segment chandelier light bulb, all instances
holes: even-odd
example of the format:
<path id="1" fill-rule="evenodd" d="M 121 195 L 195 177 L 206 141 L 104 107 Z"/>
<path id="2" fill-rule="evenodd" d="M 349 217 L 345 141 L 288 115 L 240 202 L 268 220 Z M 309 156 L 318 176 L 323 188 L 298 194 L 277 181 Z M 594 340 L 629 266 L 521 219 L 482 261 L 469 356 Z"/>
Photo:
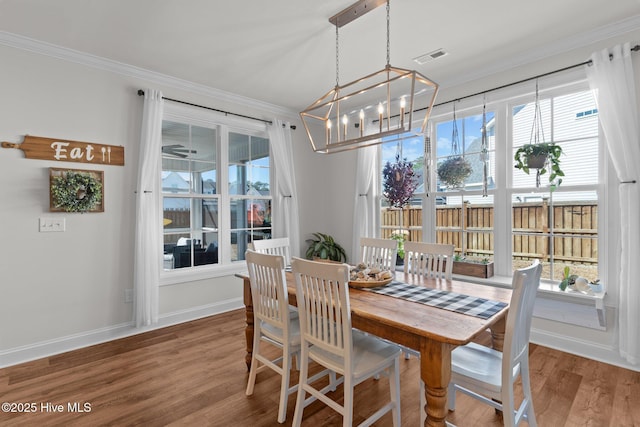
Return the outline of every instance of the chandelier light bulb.
<path id="1" fill-rule="evenodd" d="M 342 122 L 343 124 L 343 128 L 344 138 L 346 141 L 347 137 L 347 134 L 348 118 L 346 114 L 344 115 L 343 116 Z"/>

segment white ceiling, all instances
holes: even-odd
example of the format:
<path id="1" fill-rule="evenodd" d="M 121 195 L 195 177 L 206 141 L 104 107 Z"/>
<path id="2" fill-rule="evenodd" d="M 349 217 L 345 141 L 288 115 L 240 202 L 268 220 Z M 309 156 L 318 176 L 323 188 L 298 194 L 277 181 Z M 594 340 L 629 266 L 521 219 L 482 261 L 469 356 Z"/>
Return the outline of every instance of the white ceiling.
<path id="1" fill-rule="evenodd" d="M 71 0 L 0 0 L 0 30 L 105 58 L 284 107 L 298 112 L 335 85 L 335 28 L 327 19 L 355 2 L 350 0 Z M 445 87 L 461 83 L 568 49 L 587 45 L 623 31 L 637 30 L 640 22 L 640 0 L 446 0 L 393 0 L 391 4 L 391 65 L 417 70 Z M 340 29 L 340 82 L 345 83 L 382 68 L 386 65 L 386 13 L 382 6 Z M 440 48 L 449 55 L 419 66 L 411 59 Z"/>

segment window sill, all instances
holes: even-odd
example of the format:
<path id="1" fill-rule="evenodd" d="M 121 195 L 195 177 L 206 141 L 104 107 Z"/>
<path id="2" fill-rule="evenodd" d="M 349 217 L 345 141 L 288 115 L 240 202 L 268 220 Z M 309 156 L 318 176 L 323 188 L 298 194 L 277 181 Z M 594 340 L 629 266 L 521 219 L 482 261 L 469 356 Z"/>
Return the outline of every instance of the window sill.
<path id="1" fill-rule="evenodd" d="M 557 282 L 541 281 L 538 291 L 534 313 L 534 317 L 542 318 L 595 329 L 606 330 L 606 319 L 604 301 L 605 291 L 589 295 L 574 290 L 560 291 Z M 496 276 L 486 279 L 467 276 L 454 275 L 454 279 L 458 279 L 486 285 L 511 288 L 512 277 L 506 276 Z"/>
<path id="2" fill-rule="evenodd" d="M 542 280 L 537 293 L 547 296 L 556 296 L 560 299 L 585 301 L 593 301 L 597 305 L 603 305 L 603 300 L 606 293 L 605 291 L 596 293 L 593 295 L 588 295 L 577 291 L 571 290 L 564 291 L 560 290 L 556 282 L 546 281 Z M 500 287 L 506 287 L 510 288 L 512 283 L 512 277 L 508 276 L 495 276 L 486 279 L 460 275 L 453 275 L 454 279 L 458 279 L 476 283 L 485 284 Z"/>
<path id="3" fill-rule="evenodd" d="M 160 286 L 165 286 L 188 282 L 196 281 L 226 276 L 232 276 L 239 272 L 246 271 L 246 261 L 239 261 L 227 265 L 209 266 L 205 266 L 172 270 L 163 270 L 160 274 Z"/>

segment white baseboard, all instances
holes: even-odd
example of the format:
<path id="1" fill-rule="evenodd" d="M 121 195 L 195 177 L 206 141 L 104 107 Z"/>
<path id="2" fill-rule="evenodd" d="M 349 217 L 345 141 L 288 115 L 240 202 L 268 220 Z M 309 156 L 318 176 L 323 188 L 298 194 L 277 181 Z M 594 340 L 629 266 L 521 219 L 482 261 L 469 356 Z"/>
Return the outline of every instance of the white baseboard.
<path id="1" fill-rule="evenodd" d="M 548 331 L 532 328 L 530 338 L 532 343 L 562 351 L 568 353 L 616 366 L 635 371 L 640 371 L 640 366 L 630 364 L 620 356 L 616 348 L 587 341 L 580 340 L 570 337 L 564 335 L 554 334 Z"/>
<path id="2" fill-rule="evenodd" d="M 157 324 L 140 328 L 135 328 L 134 323 L 130 322 L 76 334 L 11 349 L 0 352 L 0 368 L 11 366 L 30 361 L 118 339 L 161 328 L 205 317 L 243 308 L 244 304 L 242 298 L 234 298 L 217 303 L 196 307 L 191 309 L 168 313 L 161 315 Z"/>

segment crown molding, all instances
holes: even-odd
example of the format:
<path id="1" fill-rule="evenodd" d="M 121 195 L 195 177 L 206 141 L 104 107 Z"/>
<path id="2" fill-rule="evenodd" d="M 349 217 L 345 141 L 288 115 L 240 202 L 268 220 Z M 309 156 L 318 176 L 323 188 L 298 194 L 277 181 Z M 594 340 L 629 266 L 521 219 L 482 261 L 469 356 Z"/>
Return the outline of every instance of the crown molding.
<path id="1" fill-rule="evenodd" d="M 75 50 L 0 30 L 0 44 L 19 49 L 47 56 L 130 77 L 141 79 L 153 84 L 165 86 L 199 95 L 207 96 L 219 101 L 234 103 L 265 111 L 292 119 L 299 119 L 298 113 L 289 109 L 273 104 L 214 88 L 138 67 Z"/>
<path id="2" fill-rule="evenodd" d="M 577 49 L 584 48 L 602 41 L 636 31 L 640 28 L 640 14 L 638 14 L 617 22 L 593 29 L 593 30 L 578 34 L 572 36 L 551 44 L 546 45 L 537 49 L 525 51 L 521 54 L 513 56 L 507 61 L 503 61 L 470 73 L 462 74 L 452 78 L 439 81 L 441 88 L 458 86 L 499 73 L 534 63 L 554 56 L 563 54 Z"/>

